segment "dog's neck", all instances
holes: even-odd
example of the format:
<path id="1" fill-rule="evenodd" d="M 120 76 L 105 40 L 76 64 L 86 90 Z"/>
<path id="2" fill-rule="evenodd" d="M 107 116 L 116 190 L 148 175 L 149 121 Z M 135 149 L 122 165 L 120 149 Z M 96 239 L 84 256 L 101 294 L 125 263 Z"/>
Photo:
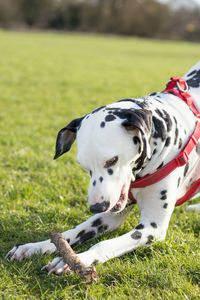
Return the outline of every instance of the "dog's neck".
<path id="1" fill-rule="evenodd" d="M 156 94 L 148 98 L 148 109 L 152 110 L 153 117 L 152 128 L 150 137 L 151 155 L 149 159 L 143 159 L 142 166 L 140 163 L 140 168 L 134 168 L 133 172 L 137 179 L 146 175 L 153 173 L 171 160 L 175 158 L 182 149 L 188 140 L 193 131 L 195 124 L 195 118 L 193 114 L 190 110 L 182 101 L 182 100 L 173 95 L 164 93 L 156 93 Z M 188 115 L 186 120 L 185 115 Z"/>

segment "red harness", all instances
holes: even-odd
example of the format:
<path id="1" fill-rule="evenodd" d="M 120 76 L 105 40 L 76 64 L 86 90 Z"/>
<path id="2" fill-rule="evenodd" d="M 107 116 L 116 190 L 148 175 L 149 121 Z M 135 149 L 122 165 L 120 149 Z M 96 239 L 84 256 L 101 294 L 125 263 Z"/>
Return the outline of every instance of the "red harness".
<path id="1" fill-rule="evenodd" d="M 131 193 L 131 188 L 140 188 L 148 186 L 158 182 L 167 176 L 173 171 L 177 168 L 185 165 L 189 160 L 190 154 L 194 148 L 197 144 L 200 138 L 200 112 L 196 109 L 195 105 L 191 96 L 188 92 L 188 87 L 187 82 L 183 79 L 179 77 L 172 77 L 163 92 L 172 93 L 183 100 L 190 108 L 196 117 L 197 119 L 195 128 L 193 133 L 183 150 L 179 153 L 177 157 L 153 173 L 145 176 L 132 182 L 131 181 L 129 192 L 129 198 L 134 201 L 135 201 Z M 176 206 L 180 205 L 190 199 L 195 192 L 200 186 L 200 178 L 191 185 L 189 189 L 184 196 L 177 200 Z"/>

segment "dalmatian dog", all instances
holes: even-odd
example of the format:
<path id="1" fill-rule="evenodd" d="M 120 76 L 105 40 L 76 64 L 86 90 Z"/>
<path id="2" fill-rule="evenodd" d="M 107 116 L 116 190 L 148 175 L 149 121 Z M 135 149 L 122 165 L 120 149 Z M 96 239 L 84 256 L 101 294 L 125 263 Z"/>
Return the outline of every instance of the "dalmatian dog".
<path id="1" fill-rule="evenodd" d="M 189 108 L 178 96 L 165 92 L 156 92 L 142 98 L 125 99 L 99 108 L 88 114 L 72 121 L 58 133 L 55 158 L 70 150 L 73 143 L 77 139 L 78 152 L 77 159 L 80 164 L 90 174 L 90 182 L 88 194 L 89 205 L 93 216 L 75 228 L 65 231 L 63 235 L 73 248 L 88 240 L 104 233 L 118 228 L 124 221 L 130 212 L 133 203 L 129 198 L 129 189 L 131 181 L 154 172 L 176 157 L 189 139 L 195 127 L 195 116 Z M 200 142 L 192 151 L 190 161 L 184 166 L 177 168 L 166 177 L 158 182 L 143 188 L 130 189 L 132 196 L 136 200 L 140 210 L 140 222 L 129 232 L 117 237 L 99 242 L 86 251 L 78 254 L 83 263 L 88 266 L 98 262 L 103 263 L 114 257 L 118 257 L 139 247 L 148 245 L 154 241 L 164 240 L 172 213 L 175 207 L 176 200 L 185 194 L 189 186 L 199 178 L 200 162 Z M 52 253 L 56 250 L 54 245 L 48 240 L 15 246 L 7 253 L 7 259 L 20 261 L 37 253 Z M 196 107 L 200 112 L 200 61 L 184 76 L 189 87 L 189 92 L 193 97 Z M 49 273 L 61 274 L 67 272 L 69 268 L 60 257 L 56 257 L 53 261 L 44 267 Z M 190 209 L 200 210 L 200 203 L 190 207 Z"/>

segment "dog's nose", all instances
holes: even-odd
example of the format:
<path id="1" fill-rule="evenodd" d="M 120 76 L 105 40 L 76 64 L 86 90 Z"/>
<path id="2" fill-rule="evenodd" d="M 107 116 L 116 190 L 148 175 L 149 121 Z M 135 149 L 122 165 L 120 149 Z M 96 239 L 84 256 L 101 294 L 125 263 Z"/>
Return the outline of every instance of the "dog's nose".
<path id="1" fill-rule="evenodd" d="M 91 212 L 96 214 L 97 213 L 105 212 L 108 208 L 110 204 L 110 202 L 108 201 L 102 201 L 104 202 L 94 204 L 90 206 L 90 210 Z"/>

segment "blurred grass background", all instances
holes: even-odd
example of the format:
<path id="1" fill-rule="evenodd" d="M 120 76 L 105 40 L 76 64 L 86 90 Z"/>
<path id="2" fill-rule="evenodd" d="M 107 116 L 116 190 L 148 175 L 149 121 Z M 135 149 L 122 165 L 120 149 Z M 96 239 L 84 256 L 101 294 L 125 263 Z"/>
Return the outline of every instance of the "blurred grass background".
<path id="1" fill-rule="evenodd" d="M 57 161 L 53 161 L 55 139 L 57 131 L 73 119 L 97 107 L 122 98 L 140 96 L 158 90 L 162 90 L 171 75 L 182 75 L 199 60 L 200 45 L 183 42 L 172 42 L 119 37 L 72 34 L 34 33 L 21 33 L 0 31 L 0 178 L 1 182 L 0 199 L 0 279 L 0 295 L 5 299 L 199 299 L 200 291 L 200 242 L 199 237 L 200 215 L 193 213 L 185 213 L 185 206 L 177 208 L 172 218 L 166 241 L 155 244 L 148 248 L 142 248 L 121 258 L 115 259 L 97 267 L 100 279 L 98 284 L 85 287 L 75 275 L 59 277 L 47 275 L 39 269 L 55 256 L 36 256 L 27 261 L 10 263 L 4 259 L 4 255 L 14 244 L 46 239 L 50 231 L 56 228 L 63 231 L 83 221 L 90 215 L 86 201 L 88 179 L 87 175 L 76 163 L 76 147 Z M 128 231 L 138 222 L 138 210 L 136 206 L 127 221 L 116 233 L 109 234 L 78 248 L 80 252 L 99 240 L 122 234 Z"/>

